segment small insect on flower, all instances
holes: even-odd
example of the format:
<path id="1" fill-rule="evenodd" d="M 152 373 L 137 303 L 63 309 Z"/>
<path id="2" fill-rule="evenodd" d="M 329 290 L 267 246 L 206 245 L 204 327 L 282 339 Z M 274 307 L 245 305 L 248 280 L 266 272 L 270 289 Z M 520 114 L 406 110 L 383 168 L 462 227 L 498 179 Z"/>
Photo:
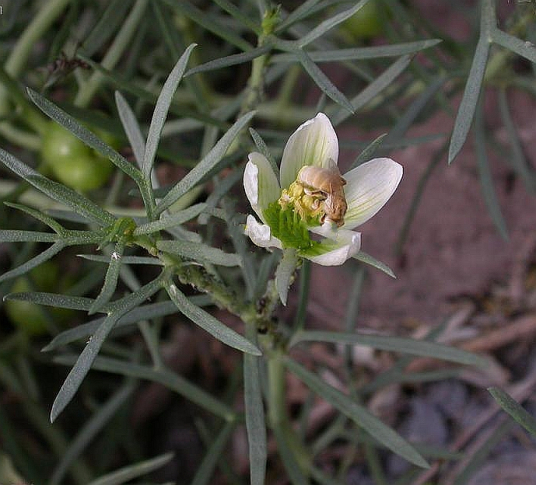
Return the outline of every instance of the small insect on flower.
<path id="1" fill-rule="evenodd" d="M 260 222 L 251 213 L 247 218 L 245 232 L 256 245 L 263 247 L 275 247 L 283 250 L 282 264 L 288 259 L 290 265 L 295 263 L 296 258 L 306 258 L 318 264 L 329 266 L 341 265 L 360 251 L 361 234 L 353 230 L 376 214 L 389 199 L 396 189 L 402 177 L 402 166 L 389 158 L 377 158 L 364 163 L 341 175 L 338 166 L 339 145 L 336 133 L 328 117 L 321 112 L 315 118 L 305 121 L 291 136 L 284 147 L 278 179 L 265 155 L 257 152 L 250 153 L 244 172 L 244 189 L 252 207 Z"/>
<path id="2" fill-rule="evenodd" d="M 344 190 L 344 186 L 347 182 L 341 175 L 337 165 L 331 160 L 330 166 L 326 168 L 317 166 L 305 166 L 298 172 L 297 182 L 301 184 L 304 188 L 305 193 L 318 201 L 317 205 L 323 213 L 320 218 L 320 223 L 329 222 L 333 222 L 340 228 L 344 223 L 344 219 L 347 209 L 347 204 Z"/>

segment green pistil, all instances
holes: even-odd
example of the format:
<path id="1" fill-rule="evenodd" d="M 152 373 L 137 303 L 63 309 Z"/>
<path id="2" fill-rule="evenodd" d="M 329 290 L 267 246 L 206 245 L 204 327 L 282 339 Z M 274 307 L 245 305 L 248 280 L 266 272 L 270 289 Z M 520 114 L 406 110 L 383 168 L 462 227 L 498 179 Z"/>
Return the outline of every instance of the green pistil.
<path id="1" fill-rule="evenodd" d="M 314 224 L 308 224 L 306 220 L 302 219 L 294 208 L 292 203 L 287 203 L 283 209 L 278 200 L 269 205 L 263 213 L 266 223 L 270 226 L 273 236 L 280 240 L 284 248 L 293 248 L 301 250 L 309 250 L 321 244 L 311 239 L 308 229 L 311 225 L 318 225 L 318 221 Z"/>

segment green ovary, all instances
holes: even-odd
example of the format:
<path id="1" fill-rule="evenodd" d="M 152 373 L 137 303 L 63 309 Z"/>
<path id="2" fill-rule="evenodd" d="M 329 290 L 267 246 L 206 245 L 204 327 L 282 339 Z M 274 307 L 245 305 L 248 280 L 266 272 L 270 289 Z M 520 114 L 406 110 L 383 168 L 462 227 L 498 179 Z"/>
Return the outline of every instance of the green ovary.
<path id="1" fill-rule="evenodd" d="M 292 200 L 286 197 L 285 190 L 281 197 L 278 201 L 272 202 L 263 213 L 266 222 L 271 228 L 272 235 L 280 240 L 284 248 L 293 248 L 301 250 L 309 250 L 321 244 L 311 239 L 308 229 L 311 225 L 318 225 L 318 219 L 315 224 L 308 224 L 300 215 L 296 209 Z M 280 202 L 284 199 L 283 203 Z"/>

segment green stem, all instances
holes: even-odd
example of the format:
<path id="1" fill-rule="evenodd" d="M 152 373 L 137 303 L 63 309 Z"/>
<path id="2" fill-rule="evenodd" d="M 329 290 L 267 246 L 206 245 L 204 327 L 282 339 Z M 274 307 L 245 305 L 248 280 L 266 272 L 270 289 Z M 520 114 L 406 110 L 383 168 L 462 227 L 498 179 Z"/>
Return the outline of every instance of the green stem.
<path id="1" fill-rule="evenodd" d="M 149 0 L 137 0 L 135 5 L 106 54 L 101 63 L 102 67 L 108 70 L 112 70 L 118 62 L 125 50 L 129 48 L 133 35 L 137 32 L 139 25 L 143 18 Z M 77 94 L 74 103 L 77 107 L 83 107 L 87 106 L 105 78 L 103 74 L 99 71 L 95 71 L 81 88 Z"/>

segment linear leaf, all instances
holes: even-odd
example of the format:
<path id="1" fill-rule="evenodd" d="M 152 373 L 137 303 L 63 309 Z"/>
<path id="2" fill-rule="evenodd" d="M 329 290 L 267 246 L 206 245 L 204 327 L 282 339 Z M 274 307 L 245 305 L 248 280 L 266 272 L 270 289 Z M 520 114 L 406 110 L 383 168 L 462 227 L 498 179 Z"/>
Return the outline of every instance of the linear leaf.
<path id="1" fill-rule="evenodd" d="M 186 209 L 175 212 L 171 215 L 167 214 L 161 216 L 161 219 L 156 221 L 139 225 L 132 233 L 136 236 L 150 234 L 158 231 L 163 230 L 180 225 L 196 217 L 203 212 L 206 207 L 206 203 L 200 203 L 191 206 Z"/>
<path id="2" fill-rule="evenodd" d="M 373 267 L 382 271 L 396 280 L 396 276 L 389 266 L 368 254 L 363 251 L 359 251 L 353 258 L 361 262 L 369 265 Z"/>
<path id="3" fill-rule="evenodd" d="M 420 51 L 434 46 L 441 42 L 441 39 L 428 39 L 426 40 L 387 45 L 330 50 L 312 51 L 307 52 L 312 61 L 316 63 L 329 62 L 335 62 L 382 58 L 383 57 L 397 57 L 409 54 L 413 54 Z M 280 62 L 294 62 L 295 56 L 290 53 L 282 53 L 272 56 L 271 61 L 275 63 Z"/>
<path id="4" fill-rule="evenodd" d="M 411 61 L 412 57 L 407 55 L 397 60 L 357 95 L 351 100 L 354 112 L 357 112 L 361 108 L 367 104 L 378 95 L 382 91 L 387 87 L 407 68 Z M 340 110 L 332 116 L 331 119 L 334 125 L 338 125 L 351 115 L 345 110 Z"/>
<path id="5" fill-rule="evenodd" d="M 165 282 L 165 288 L 170 298 L 182 314 L 219 340 L 224 343 L 243 352 L 258 356 L 262 354 L 260 350 L 250 341 L 230 328 L 226 326 L 210 314 L 191 302 L 172 282 Z"/>
<path id="6" fill-rule="evenodd" d="M 165 264 L 159 259 L 154 257 L 132 256 L 122 256 L 122 264 L 127 264 L 157 265 L 161 266 Z M 96 262 L 107 263 L 111 260 L 109 257 L 104 255 L 86 254 L 78 254 L 77 256 L 87 260 Z"/>
<path id="7" fill-rule="evenodd" d="M 351 165 L 349 169 L 350 170 L 367 161 L 371 159 L 373 155 L 376 151 L 381 145 L 384 139 L 388 135 L 385 133 L 380 135 L 375 139 L 367 146 L 362 150 L 358 156 Z"/>
<path id="8" fill-rule="evenodd" d="M 251 135 L 256 146 L 260 153 L 266 157 L 270 164 L 278 180 L 280 176 L 279 173 L 279 168 L 276 163 L 268 147 L 258 132 L 254 128 L 249 128 L 250 135 Z"/>
<path id="9" fill-rule="evenodd" d="M 275 33 L 279 33 L 286 30 L 293 24 L 302 20 L 315 11 L 314 8 L 321 0 L 306 0 L 297 6 L 281 23 L 277 25 Z"/>
<path id="10" fill-rule="evenodd" d="M 482 87 L 482 84 L 489 54 L 490 44 L 488 40 L 481 36 L 476 48 L 472 64 L 467 80 L 463 96 L 455 119 L 453 131 L 449 148 L 448 163 L 451 163 L 460 151 L 465 142 L 471 126 Z"/>
<path id="11" fill-rule="evenodd" d="M 28 272 L 42 263 L 50 259 L 55 255 L 61 251 L 65 246 L 64 241 L 58 240 L 51 246 L 36 256 L 26 262 L 15 268 L 1 275 L 0 276 L 0 282 L 6 281 L 6 280 L 20 276 Z"/>
<path id="12" fill-rule="evenodd" d="M 222 137 L 204 158 L 180 181 L 160 200 L 157 206 L 157 213 L 159 214 L 168 208 L 179 198 L 192 188 L 211 170 L 219 163 L 236 137 L 249 122 L 255 114 L 253 111 L 246 114 L 236 121 L 233 125 Z"/>
<path id="13" fill-rule="evenodd" d="M 153 114 L 147 138 L 142 168 L 142 172 L 145 178 L 149 181 L 155 157 L 161 134 L 175 92 L 182 78 L 192 51 L 197 44 L 191 44 L 185 51 L 176 64 L 166 80 L 158 98 Z"/>
<path id="14" fill-rule="evenodd" d="M 314 374 L 307 370 L 296 362 L 288 358 L 285 358 L 284 365 L 312 390 L 323 398 L 341 412 L 355 422 L 377 440 L 396 454 L 404 458 L 408 461 L 422 468 L 429 468 L 429 465 L 423 457 L 419 454 L 415 448 L 391 428 L 386 425 L 372 414 L 364 407 L 358 404 L 351 398 L 340 391 L 327 384 Z"/>
<path id="15" fill-rule="evenodd" d="M 93 364 L 93 368 L 100 371 L 128 376 L 159 383 L 180 395 L 204 409 L 228 421 L 232 421 L 236 419 L 236 413 L 229 407 L 199 387 L 193 384 L 174 372 L 169 370 L 155 369 L 151 367 L 106 357 L 97 357 Z M 67 365 L 72 365 L 75 359 L 70 356 L 59 356 L 53 361 Z"/>
<path id="16" fill-rule="evenodd" d="M 362 0 L 356 4 L 356 5 L 325 20 L 301 38 L 297 40 L 297 43 L 301 49 L 326 33 L 327 32 L 353 15 L 370 1 L 368 0 Z"/>
<path id="17" fill-rule="evenodd" d="M 226 422 L 210 446 L 203 460 L 199 466 L 196 474 L 190 485 L 205 485 L 209 483 L 218 461 L 221 457 L 231 437 L 236 425 L 234 422 Z"/>
<path id="18" fill-rule="evenodd" d="M 64 227 L 60 224 L 54 219 L 48 215 L 40 211 L 30 207 L 20 204 L 8 202 L 4 202 L 5 206 L 11 207 L 26 213 L 36 219 L 48 226 L 57 233 L 60 234 L 64 231 Z"/>
<path id="19" fill-rule="evenodd" d="M 79 139 L 85 144 L 95 150 L 101 155 L 107 158 L 128 176 L 138 183 L 141 183 L 142 179 L 140 171 L 112 148 L 105 143 L 91 131 L 83 126 L 75 119 L 49 100 L 29 88 L 26 88 L 31 99 L 45 114 L 58 123 Z"/>
<path id="20" fill-rule="evenodd" d="M 84 297 L 66 295 L 46 292 L 24 292 L 20 293 L 11 293 L 3 297 L 7 300 L 14 300 L 31 302 L 36 304 L 58 308 L 73 309 L 75 310 L 88 311 L 94 300 L 90 298 Z"/>
<path id="21" fill-rule="evenodd" d="M 95 437 L 111 419 L 117 411 L 131 396 L 135 388 L 134 382 L 131 381 L 122 386 L 106 403 L 102 405 L 77 433 L 70 443 L 68 448 L 62 456 L 50 479 L 50 485 L 56 485 L 60 483 L 68 470 L 74 463 L 77 457 L 88 447 L 90 443 Z"/>
<path id="22" fill-rule="evenodd" d="M 354 108 L 350 102 L 346 97 L 331 81 L 310 58 L 306 52 L 302 50 L 296 50 L 295 54 L 297 58 L 311 78 L 324 93 L 338 104 L 346 109 L 350 114 L 355 112 Z"/>
<path id="23" fill-rule="evenodd" d="M 184 15 L 205 29 L 211 32 L 225 40 L 232 45 L 233 45 L 244 51 L 250 50 L 252 47 L 249 43 L 237 35 L 236 35 L 225 25 L 220 22 L 215 21 L 214 17 L 208 15 L 198 8 L 189 2 L 183 1 L 179 2 L 172 0 L 161 0 L 181 15 Z"/>
<path id="24" fill-rule="evenodd" d="M 160 276 L 138 290 L 113 303 L 111 311 L 92 336 L 75 363 L 61 387 L 53 403 L 50 418 L 52 423 L 72 399 L 91 367 L 93 362 L 97 356 L 104 341 L 119 319 L 129 311 L 142 303 L 160 289 L 162 284 Z"/>
<path id="25" fill-rule="evenodd" d="M 501 211 L 500 206 L 495 189 L 489 165 L 489 161 L 486 152 L 486 143 L 485 130 L 482 110 L 484 110 L 481 103 L 477 110 L 475 118 L 475 127 L 474 131 L 475 139 L 475 147 L 480 183 L 483 195 L 488 211 L 499 233 L 504 240 L 508 240 L 508 230 L 503 216 Z"/>
<path id="26" fill-rule="evenodd" d="M 423 357 L 428 357 L 453 362 L 460 364 L 484 367 L 489 365 L 488 361 L 484 358 L 470 352 L 434 342 L 389 336 L 373 335 L 350 332 L 310 331 L 302 331 L 295 334 L 291 341 L 291 346 L 295 345 L 301 342 L 319 341 L 355 345 L 362 345 L 371 347 L 377 349 L 403 353 Z"/>
<path id="27" fill-rule="evenodd" d="M 44 242 L 56 242 L 59 237 L 57 234 L 53 233 L 33 231 L 17 230 L 0 230 L 0 242 Z"/>
<path id="28" fill-rule="evenodd" d="M 262 33 L 262 28 L 260 24 L 256 22 L 254 22 L 248 14 L 243 12 L 241 9 L 234 5 L 228 0 L 214 0 L 214 2 L 220 6 L 224 10 L 235 18 L 239 22 L 243 25 L 246 26 L 258 35 L 259 37 Z"/>
<path id="29" fill-rule="evenodd" d="M 185 77 L 188 77 L 192 75 L 224 68 L 249 62 L 267 53 L 272 49 L 272 45 L 267 43 L 259 47 L 237 54 L 235 54 L 215 59 L 190 69 L 186 72 Z"/>
<path id="30" fill-rule="evenodd" d="M 512 156 L 511 161 L 513 168 L 522 179 L 527 191 L 532 194 L 536 194 L 536 173 L 529 165 L 526 158 L 517 132 L 514 125 L 510 112 L 508 104 L 507 94 L 505 89 L 501 89 L 498 94 L 499 96 L 499 109 L 504 126 L 508 135 L 508 141 L 511 147 Z"/>
<path id="31" fill-rule="evenodd" d="M 196 261 L 229 267 L 241 265 L 241 259 L 239 255 L 231 253 L 227 253 L 219 249 L 208 246 L 201 243 L 196 243 L 180 240 L 166 240 L 157 242 L 157 248 L 165 252 L 179 255 Z"/>
<path id="32" fill-rule="evenodd" d="M 536 436 L 536 419 L 530 414 L 515 400 L 506 392 L 496 387 L 491 387 L 487 389 L 493 397 L 505 412 L 509 414 L 515 421 L 528 431 L 531 435 Z"/>
<path id="33" fill-rule="evenodd" d="M 154 319 L 177 313 L 175 303 L 168 301 L 145 305 L 134 309 L 126 314 L 117 321 L 116 328 L 133 324 L 143 320 Z M 86 338 L 94 333 L 104 320 L 104 317 L 89 322 L 64 331 L 59 334 L 46 346 L 41 351 L 50 351 L 78 340 Z M 211 301 L 205 294 L 189 297 L 190 301 L 197 306 L 208 305 Z M 88 310 L 93 300 L 89 298 L 85 298 L 86 302 L 81 302 L 80 307 L 75 309 Z M 55 306 L 62 307 L 62 304 L 57 304 L 53 301 L 49 306 Z M 83 298 L 81 297 L 68 297 L 71 298 Z M 57 295 L 58 297 L 63 295 Z"/>
<path id="34" fill-rule="evenodd" d="M 92 481 L 87 485 L 120 485 L 129 482 L 133 479 L 149 473 L 160 468 L 172 460 L 174 453 L 169 452 L 147 460 L 131 465 L 122 468 Z"/>
<path id="35" fill-rule="evenodd" d="M 124 249 L 124 244 L 117 242 L 109 260 L 109 264 L 102 289 L 90 308 L 88 313 L 91 315 L 101 310 L 110 300 L 116 288 L 122 263 L 122 257 Z"/>
<path id="36" fill-rule="evenodd" d="M 142 166 L 145 152 L 145 141 L 138 122 L 131 108 L 122 94 L 118 90 L 115 93 L 115 98 L 118 114 L 137 162 L 140 167 Z"/>
<path id="37" fill-rule="evenodd" d="M 111 224 L 115 221 L 115 217 L 90 200 L 79 194 L 73 190 L 59 183 L 50 180 L 20 161 L 9 153 L 0 148 L 0 160 L 11 170 L 39 190 L 55 200 L 66 205 L 74 211 L 82 215 L 92 221 L 102 226 Z"/>
<path id="38" fill-rule="evenodd" d="M 152 104 L 156 103 L 157 96 L 151 92 L 140 87 L 128 77 L 115 71 L 112 71 L 104 68 L 99 64 L 84 56 L 80 55 L 78 56 L 89 64 L 92 68 L 102 73 L 105 79 L 122 91 L 133 94 L 135 97 Z M 178 116 L 186 118 L 190 118 L 212 126 L 216 126 L 224 129 L 227 127 L 226 123 L 216 118 L 193 109 L 189 109 L 174 101 L 170 107 L 170 112 Z"/>
<path id="39" fill-rule="evenodd" d="M 259 358 L 248 354 L 244 354 L 244 395 L 246 427 L 248 439 L 250 472 L 250 481 L 251 485 L 263 485 L 265 479 L 267 456 L 267 447 L 266 426 L 262 395 L 260 368 L 261 363 Z M 246 335 L 255 343 L 256 334 L 256 330 L 253 325 L 247 325 Z"/>
<path id="40" fill-rule="evenodd" d="M 494 29 L 492 32 L 492 40 L 496 43 L 506 48 L 532 62 L 536 64 L 536 48 L 531 42 L 525 41 L 498 29 Z"/>

